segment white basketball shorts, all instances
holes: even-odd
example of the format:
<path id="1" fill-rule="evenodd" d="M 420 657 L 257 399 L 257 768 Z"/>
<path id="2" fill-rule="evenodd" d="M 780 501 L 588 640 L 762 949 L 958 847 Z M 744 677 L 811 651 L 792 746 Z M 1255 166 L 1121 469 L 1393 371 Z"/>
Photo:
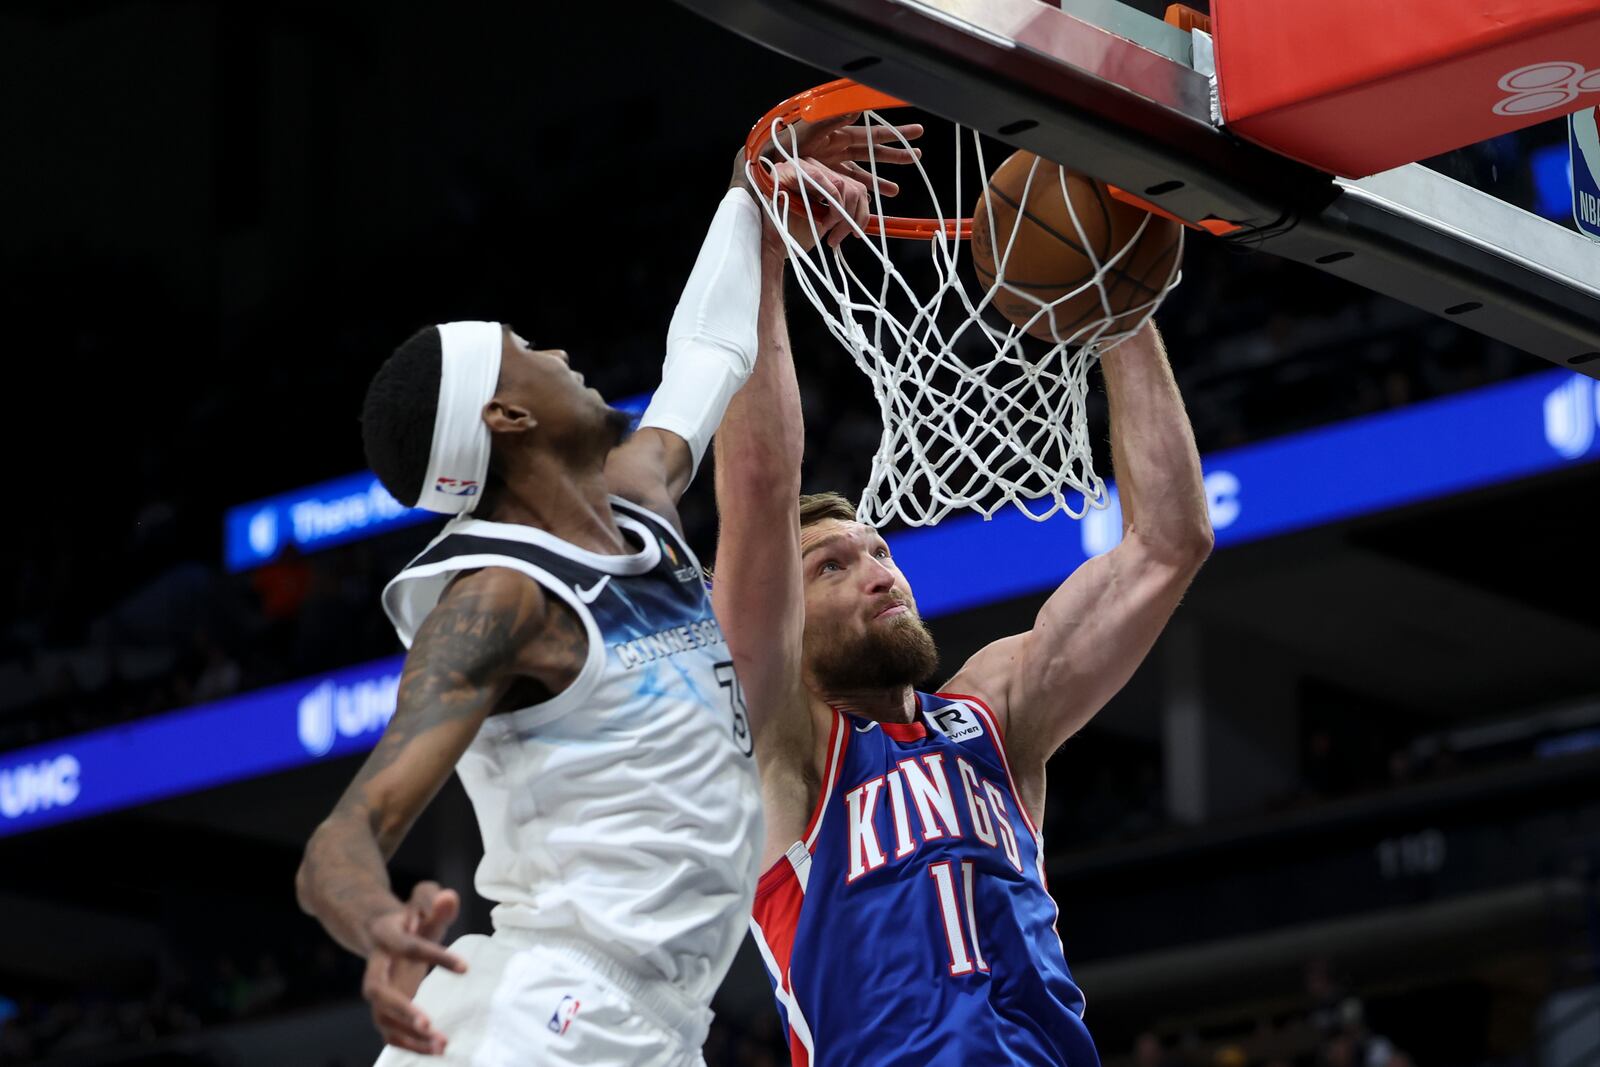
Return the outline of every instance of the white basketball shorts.
<path id="1" fill-rule="evenodd" d="M 641 978 L 580 942 L 542 939 L 537 941 L 499 935 L 465 935 L 449 947 L 469 965 L 467 973 L 459 975 L 436 967 L 423 981 L 414 1000 L 448 1041 L 445 1053 L 437 1058 L 386 1046 L 374 1067 L 704 1067 L 701 1052 L 713 1013 L 666 983 Z"/>

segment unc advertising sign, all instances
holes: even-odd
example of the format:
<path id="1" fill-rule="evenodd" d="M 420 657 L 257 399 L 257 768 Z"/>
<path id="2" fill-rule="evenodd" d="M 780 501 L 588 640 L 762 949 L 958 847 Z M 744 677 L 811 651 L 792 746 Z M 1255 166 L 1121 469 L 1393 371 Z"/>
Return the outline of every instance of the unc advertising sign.
<path id="1" fill-rule="evenodd" d="M 156 800 L 372 748 L 393 713 L 402 660 L 398 656 L 52 743 L 0 754 L 0 837 Z"/>
<path id="2" fill-rule="evenodd" d="M 296 707 L 297 735 L 307 754 L 313 757 L 327 756 L 341 739 L 377 738 L 395 710 L 399 675 L 397 671 L 343 682 L 328 677 L 300 698 Z"/>
<path id="3" fill-rule="evenodd" d="M 1559 369 L 1311 431 L 1204 456 L 1206 495 L 1219 549 L 1600 459 L 1600 383 Z M 0 837 L 369 749 L 393 714 L 403 657 L 397 656 L 221 701 L 0 755 Z M 898 562 L 913 581 L 924 615 L 935 616 L 1050 588 L 1088 558 L 1110 550 L 1122 537 L 1122 525 L 1113 487 L 1112 506 L 1077 523 L 1060 518 L 1037 524 L 1010 510 L 985 523 L 975 515 L 892 535 Z"/>
<path id="4" fill-rule="evenodd" d="M 1600 461 L 1600 385 L 1575 373 L 1555 370 L 1301 433 L 1206 455 L 1202 461 L 1210 513 L 1218 549 L 1537 474 L 1572 463 Z M 1051 588 L 1086 559 L 1113 548 L 1123 532 L 1114 486 L 1109 507 L 1075 522 L 1057 519 L 1038 524 L 1008 509 L 986 523 L 976 516 L 949 519 L 937 526 L 892 535 L 896 559 L 913 583 L 922 612 L 930 617 Z"/>
<path id="5" fill-rule="evenodd" d="M 34 762 L 17 764 L 0 771 L 0 818 L 17 819 L 35 812 L 68 807 L 78 799 L 80 766 L 75 756 L 65 753 L 51 758 L 47 757 Z"/>

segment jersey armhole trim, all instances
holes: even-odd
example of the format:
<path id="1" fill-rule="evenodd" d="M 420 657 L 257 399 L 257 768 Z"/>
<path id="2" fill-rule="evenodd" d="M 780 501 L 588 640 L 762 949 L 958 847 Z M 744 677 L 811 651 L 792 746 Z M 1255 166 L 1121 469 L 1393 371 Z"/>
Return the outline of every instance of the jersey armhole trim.
<path id="1" fill-rule="evenodd" d="M 755 894 L 757 899 L 783 883 L 787 874 L 797 874 L 792 856 L 795 846 L 801 847 L 808 855 L 815 846 L 815 841 L 820 832 L 822 820 L 838 776 L 848 742 L 849 731 L 845 729 L 843 715 L 830 707 L 833 719 L 828 742 L 828 756 L 817 801 L 810 816 L 805 834 L 797 841 L 767 869 L 759 877 Z"/>
<path id="2" fill-rule="evenodd" d="M 995 747 L 1004 768 L 1012 797 L 1023 820 L 1033 838 L 1035 853 L 1035 866 L 1040 878 L 1040 883 L 1049 899 L 1053 913 L 1051 927 L 1060 946 L 1059 923 L 1059 905 L 1049 893 L 1049 883 L 1045 864 L 1043 839 L 1017 789 L 1003 739 L 993 712 L 983 699 L 971 695 L 940 692 L 937 696 L 966 702 L 989 726 L 995 740 Z M 1086 1009 L 1086 996 L 1079 987 L 1080 1007 L 1076 1013 L 1081 1019 Z M 1062 964 L 1066 958 L 1062 947 Z"/>
<path id="3" fill-rule="evenodd" d="M 1003 737 L 994 713 L 982 699 L 971 695 L 941 692 L 934 695 L 944 698 L 965 702 L 984 719 L 993 737 L 996 749 L 1007 777 L 1007 781 L 1019 812 L 1034 838 L 1042 854 L 1042 837 L 1017 788 Z"/>
<path id="4" fill-rule="evenodd" d="M 549 572 L 516 557 L 485 554 L 457 556 L 403 571 L 390 583 L 433 577 L 451 572 L 500 567 L 517 571 L 534 581 L 545 592 L 558 598 L 573 610 L 584 627 L 588 641 L 588 652 L 583 666 L 571 685 L 548 700 L 498 715 L 490 715 L 479 730 L 483 736 L 495 736 L 545 725 L 558 719 L 582 706 L 598 683 L 606 654 L 603 636 L 589 609 L 564 582 Z"/>
<path id="5" fill-rule="evenodd" d="M 983 699 L 973 695 L 942 691 L 932 694 L 939 698 L 969 702 L 982 708 L 994 722 L 998 723 L 998 717 Z M 994 734 L 1003 751 L 1004 739 L 997 729 Z"/>
<path id="6" fill-rule="evenodd" d="M 806 832 L 802 840 L 807 852 L 813 850 L 821 829 L 827 806 L 837 782 L 849 741 L 849 731 L 843 714 L 836 709 L 830 709 L 833 715 L 828 744 L 829 755 L 825 765 L 818 800 L 809 820 Z"/>
<path id="7" fill-rule="evenodd" d="M 769 868 L 760 875 L 753 897 L 752 908 L 753 912 L 758 911 L 761 900 L 794 876 L 795 872 L 787 853 L 780 856 Z"/>
<path id="8" fill-rule="evenodd" d="M 786 1023 L 793 1067 L 810 1067 L 815 1055 L 814 1041 L 809 1023 L 792 989 L 792 982 L 787 968 L 781 965 L 768 941 L 768 934 L 753 917 L 750 926 L 754 942 L 773 983 L 775 995 Z"/>

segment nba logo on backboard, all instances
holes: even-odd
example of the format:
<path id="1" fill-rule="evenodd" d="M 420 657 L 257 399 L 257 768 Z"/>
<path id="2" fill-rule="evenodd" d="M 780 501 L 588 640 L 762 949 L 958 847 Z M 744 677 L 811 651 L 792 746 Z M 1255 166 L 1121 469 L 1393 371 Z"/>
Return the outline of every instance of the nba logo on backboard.
<path id="1" fill-rule="evenodd" d="M 1569 142 L 1573 188 L 1574 218 L 1578 230 L 1591 239 L 1600 240 L 1600 131 L 1597 127 L 1596 108 L 1590 108 L 1569 114 Z"/>
<path id="2" fill-rule="evenodd" d="M 550 1030 L 559 1035 L 565 1034 L 571 1022 L 575 1017 L 580 1007 L 580 1001 L 569 995 L 563 997 L 552 1014 L 547 1025 Z"/>

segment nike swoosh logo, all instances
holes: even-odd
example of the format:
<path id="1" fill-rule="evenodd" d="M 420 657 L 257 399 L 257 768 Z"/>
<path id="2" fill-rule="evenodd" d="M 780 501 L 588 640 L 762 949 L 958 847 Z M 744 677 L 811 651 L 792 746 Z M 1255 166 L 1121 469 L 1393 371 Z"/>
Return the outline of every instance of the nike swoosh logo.
<path id="1" fill-rule="evenodd" d="M 855 727 L 856 732 L 866 733 L 870 731 L 878 726 L 878 722 L 872 721 L 864 725 L 859 725 Z"/>
<path id="2" fill-rule="evenodd" d="M 603 577 L 592 586 L 586 589 L 581 587 L 575 587 L 576 596 L 585 604 L 592 604 L 612 578 L 608 575 Z"/>

